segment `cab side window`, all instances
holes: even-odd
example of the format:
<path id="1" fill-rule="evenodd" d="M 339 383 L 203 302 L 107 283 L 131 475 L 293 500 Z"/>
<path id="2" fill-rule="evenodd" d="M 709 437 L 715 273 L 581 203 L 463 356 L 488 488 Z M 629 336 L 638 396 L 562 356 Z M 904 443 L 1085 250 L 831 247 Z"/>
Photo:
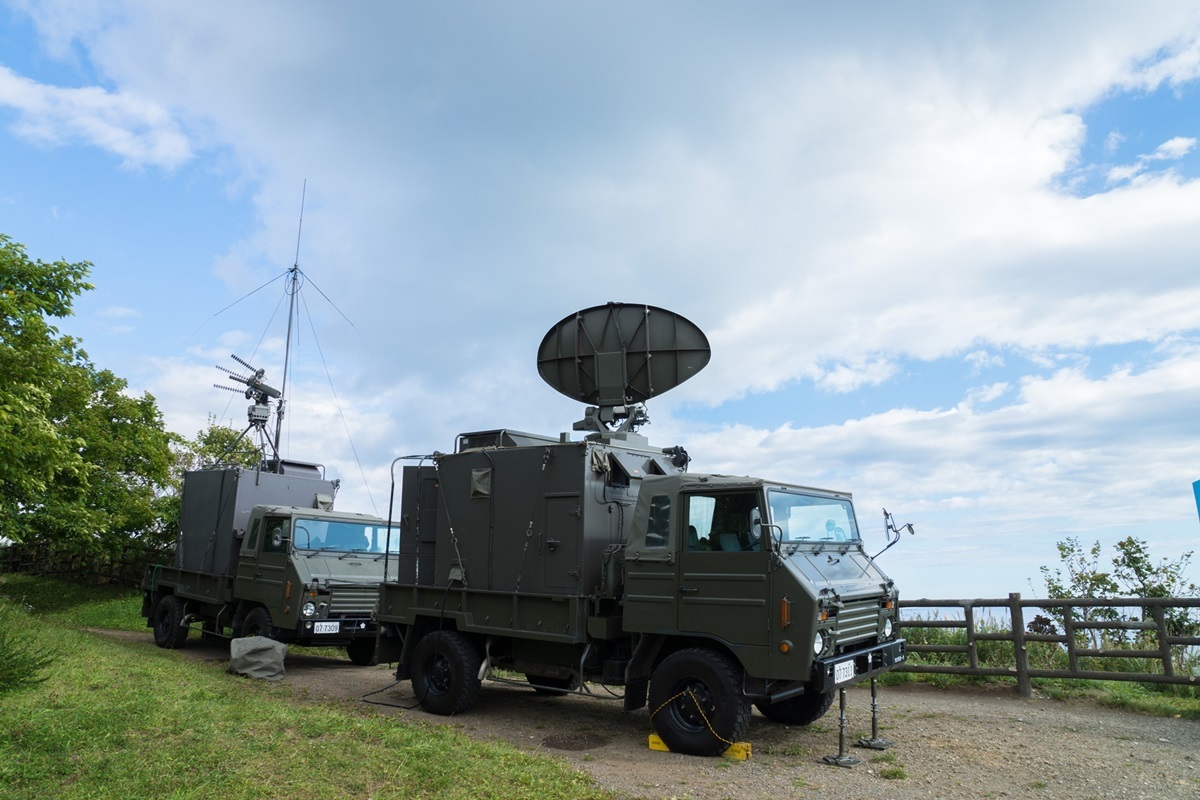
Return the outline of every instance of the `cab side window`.
<path id="1" fill-rule="evenodd" d="M 261 519 L 255 519 L 253 523 L 249 534 L 246 538 L 243 549 L 247 552 L 251 553 L 255 551 L 257 544 L 258 537 L 261 525 Z"/>
<path id="2" fill-rule="evenodd" d="M 759 502 L 757 492 L 737 492 L 706 495 L 690 495 L 688 501 L 688 530 L 687 549 L 694 551 L 716 551 L 733 552 L 762 550 Z"/>
<path id="3" fill-rule="evenodd" d="M 669 495 L 657 495 L 651 498 L 649 519 L 647 525 L 646 548 L 665 548 L 669 541 L 671 522 L 671 499 Z"/>
<path id="4" fill-rule="evenodd" d="M 290 538 L 290 520 L 286 518 L 267 518 L 265 522 L 265 539 L 263 543 L 263 553 L 274 553 L 287 552 Z"/>

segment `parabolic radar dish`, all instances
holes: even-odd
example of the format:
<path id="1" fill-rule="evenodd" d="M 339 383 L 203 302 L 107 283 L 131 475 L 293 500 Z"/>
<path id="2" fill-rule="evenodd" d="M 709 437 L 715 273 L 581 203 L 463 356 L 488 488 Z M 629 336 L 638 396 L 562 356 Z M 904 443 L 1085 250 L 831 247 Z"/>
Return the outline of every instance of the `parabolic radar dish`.
<path id="1" fill-rule="evenodd" d="M 557 391 L 573 399 L 601 407 L 618 407 L 642 402 L 676 387 L 699 372 L 708 364 L 711 352 L 707 338 L 700 328 L 679 314 L 655 306 L 611 302 L 606 305 L 584 309 L 562 320 L 547 333 L 538 348 L 538 371 L 542 378 Z"/>

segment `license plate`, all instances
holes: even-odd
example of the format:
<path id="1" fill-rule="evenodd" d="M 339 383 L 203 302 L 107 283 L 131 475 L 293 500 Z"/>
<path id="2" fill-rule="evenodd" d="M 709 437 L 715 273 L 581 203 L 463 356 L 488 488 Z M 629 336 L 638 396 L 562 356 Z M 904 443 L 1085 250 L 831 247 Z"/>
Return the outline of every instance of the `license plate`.
<path id="1" fill-rule="evenodd" d="M 855 662 L 851 660 L 834 664 L 834 684 L 840 684 L 852 680 L 855 676 Z"/>
<path id="2" fill-rule="evenodd" d="M 340 627 L 340 623 L 337 621 L 319 621 L 314 623 L 314 634 L 335 634 L 339 633 Z"/>

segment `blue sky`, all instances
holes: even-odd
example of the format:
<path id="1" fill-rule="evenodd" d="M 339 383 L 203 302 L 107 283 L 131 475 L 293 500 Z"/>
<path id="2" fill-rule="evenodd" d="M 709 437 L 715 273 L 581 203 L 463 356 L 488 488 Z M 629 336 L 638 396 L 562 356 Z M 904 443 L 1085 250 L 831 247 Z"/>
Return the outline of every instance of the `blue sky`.
<path id="1" fill-rule="evenodd" d="M 82 339 L 91 358 L 157 398 L 170 428 L 192 436 L 213 413 L 242 428 L 245 402 L 211 387 L 235 352 L 282 376 L 281 283 L 246 296 L 296 263 L 301 194 L 306 195 L 298 263 L 311 279 L 289 389 L 285 448 L 292 457 L 323 461 L 342 480 L 341 508 L 385 512 L 389 462 L 398 455 L 449 449 L 457 432 L 501 426 L 550 433 L 568 430 L 582 410 L 537 379 L 534 351 L 548 327 L 575 310 L 613 300 L 663 305 L 701 325 L 714 347 L 709 369 L 649 406 L 653 443 L 686 446 L 698 468 L 854 491 L 870 549 L 882 539 L 882 506 L 918 528 L 883 563 L 908 597 L 1036 593 L 1063 537 L 1108 543 L 1137 534 L 1164 558 L 1194 548 L 1198 522 L 1191 482 L 1200 478 L 1200 16 L 1187 3 L 928 6 L 856 5 L 854 11 L 781 3 L 559 4 L 260 3 L 0 2 L 0 229 L 41 260 L 90 260 L 95 287 L 61 327 Z"/>

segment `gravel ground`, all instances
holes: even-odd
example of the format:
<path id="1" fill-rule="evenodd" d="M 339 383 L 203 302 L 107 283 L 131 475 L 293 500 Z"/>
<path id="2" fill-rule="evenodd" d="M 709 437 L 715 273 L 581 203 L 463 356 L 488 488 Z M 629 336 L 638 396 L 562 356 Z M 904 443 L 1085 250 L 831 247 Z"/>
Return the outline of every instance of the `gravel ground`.
<path id="1" fill-rule="evenodd" d="M 879 689 L 880 736 L 895 742 L 886 752 L 851 746 L 871 730 L 869 688 L 859 686 L 847 691 L 847 754 L 863 760 L 852 768 L 826 765 L 823 756 L 840 754 L 837 703 L 826 717 L 805 729 L 777 725 L 754 713 L 746 739 L 752 747 L 751 759 L 696 758 L 648 749 L 649 719 L 646 709 L 628 714 L 598 686 L 595 696 L 543 697 L 522 686 L 486 682 L 474 710 L 457 718 L 436 717 L 417 709 L 409 682 L 395 684 L 390 667 L 355 667 L 342 657 L 306 653 L 287 656 L 284 681 L 302 698 L 332 699 L 397 717 L 405 723 L 452 725 L 479 739 L 500 739 L 522 749 L 561 759 L 590 775 L 602 787 L 628 798 L 768 798 L 807 797 L 896 799 L 909 798 L 1188 798 L 1200 798 L 1200 721 L 1152 717 L 1078 702 L 1018 698 L 1010 687 L 943 690 L 919 683 Z M 179 653 L 225 667 L 228 652 L 223 645 L 191 641 Z M 105 633 L 153 646 L 149 633 Z"/>

